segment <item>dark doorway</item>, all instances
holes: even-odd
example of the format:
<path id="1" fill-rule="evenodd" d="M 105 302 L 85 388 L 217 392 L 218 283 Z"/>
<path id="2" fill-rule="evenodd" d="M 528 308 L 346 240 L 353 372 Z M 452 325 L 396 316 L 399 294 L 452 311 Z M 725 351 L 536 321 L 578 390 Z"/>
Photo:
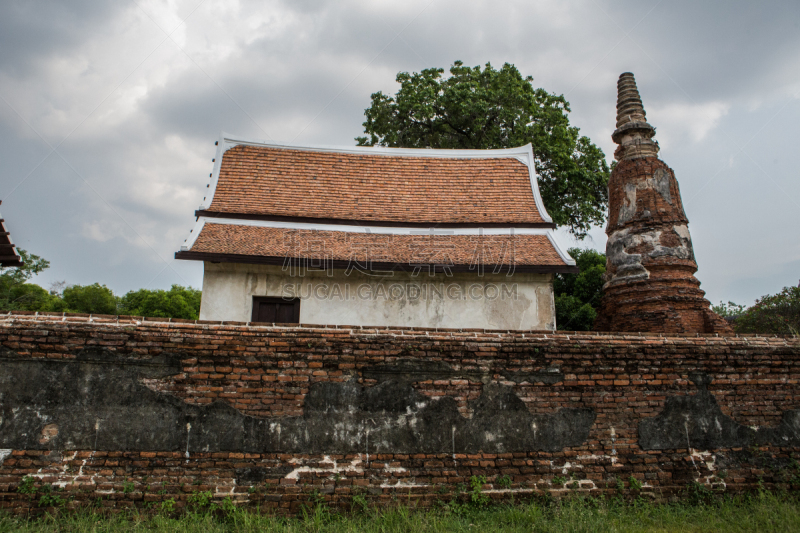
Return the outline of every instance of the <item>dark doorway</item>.
<path id="1" fill-rule="evenodd" d="M 254 297 L 253 301 L 252 322 L 258 322 L 299 324 L 300 299 L 286 299 L 278 297 Z"/>

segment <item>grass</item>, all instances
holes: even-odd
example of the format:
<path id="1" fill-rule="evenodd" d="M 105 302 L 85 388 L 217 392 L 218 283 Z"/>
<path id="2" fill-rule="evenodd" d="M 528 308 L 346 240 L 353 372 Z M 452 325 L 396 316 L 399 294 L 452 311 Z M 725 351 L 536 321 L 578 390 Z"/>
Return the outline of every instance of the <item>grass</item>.
<path id="1" fill-rule="evenodd" d="M 463 504 L 453 504 L 433 510 L 413 510 L 406 507 L 373 508 L 347 515 L 332 513 L 323 505 L 319 505 L 296 518 L 283 518 L 260 515 L 239 509 L 231 510 L 224 514 L 188 513 L 177 517 L 137 514 L 105 516 L 88 511 L 47 515 L 29 519 L 0 514 L 0 532 L 68 532 L 81 533 L 162 531 L 187 533 L 248 532 L 316 533 L 373 532 L 389 533 L 498 531 L 503 532 L 748 532 L 800 532 L 800 501 L 796 495 L 762 493 L 750 496 L 721 498 L 710 503 L 653 504 L 640 499 L 633 502 L 579 498 L 557 501 L 543 501 L 520 505 L 479 506 Z"/>

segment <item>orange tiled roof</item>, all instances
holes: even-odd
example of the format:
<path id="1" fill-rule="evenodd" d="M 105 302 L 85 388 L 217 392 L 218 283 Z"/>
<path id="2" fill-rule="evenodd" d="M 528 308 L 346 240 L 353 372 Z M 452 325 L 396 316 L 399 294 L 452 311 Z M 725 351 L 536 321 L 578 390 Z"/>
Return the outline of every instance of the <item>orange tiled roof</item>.
<path id="1" fill-rule="evenodd" d="M 547 223 L 537 208 L 527 166 L 513 157 L 454 158 L 347 153 L 246 145 L 241 144 L 224 151 L 213 198 L 205 211 L 215 213 L 344 220 L 370 222 L 391 222 L 437 224 L 532 224 Z"/>
<path id="2" fill-rule="evenodd" d="M 485 265 L 506 265 L 569 268 L 545 234 L 486 235 L 394 234 L 358 233 L 281 228 L 206 222 L 189 252 L 179 252 L 185 259 L 202 258 L 190 256 L 195 253 L 232 255 L 282 259 L 286 257 L 329 260 L 338 262 L 357 261 L 361 263 L 416 265 L 473 265 L 479 262 Z"/>

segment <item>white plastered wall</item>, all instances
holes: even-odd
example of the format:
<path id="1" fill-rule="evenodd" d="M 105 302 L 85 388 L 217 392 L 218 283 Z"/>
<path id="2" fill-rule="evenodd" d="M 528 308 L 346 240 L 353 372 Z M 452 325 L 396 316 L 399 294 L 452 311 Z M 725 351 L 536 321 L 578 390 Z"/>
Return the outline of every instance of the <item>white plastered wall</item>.
<path id="1" fill-rule="evenodd" d="M 321 271 L 307 271 L 294 276 L 279 266 L 205 262 L 205 268 L 200 319 L 249 322 L 252 316 L 253 296 L 300 297 L 300 323 L 311 324 L 412 327 L 508 329 L 521 330 L 554 330 L 555 314 L 551 274 L 515 273 L 508 277 L 505 272 L 498 274 L 454 273 L 450 277 L 442 272 L 430 277 L 426 271 L 414 276 L 410 273 L 396 272 L 391 276 L 370 276 L 353 270 L 348 276 L 343 270 Z"/>

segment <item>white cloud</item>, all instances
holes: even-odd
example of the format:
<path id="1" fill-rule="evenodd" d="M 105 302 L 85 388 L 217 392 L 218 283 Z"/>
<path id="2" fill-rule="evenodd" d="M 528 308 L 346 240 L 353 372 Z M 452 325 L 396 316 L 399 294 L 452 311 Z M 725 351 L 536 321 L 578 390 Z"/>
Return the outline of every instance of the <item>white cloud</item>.
<path id="1" fill-rule="evenodd" d="M 657 138 L 661 144 L 667 146 L 677 140 L 681 140 L 688 136 L 690 140 L 696 142 L 703 141 L 713 129 L 717 127 L 723 117 L 728 114 L 731 106 L 728 102 L 713 101 L 699 104 L 680 102 L 671 103 L 663 106 L 646 106 L 648 121 L 656 127 L 658 131 Z"/>
<path id="2" fill-rule="evenodd" d="M 106 242 L 115 236 L 110 232 L 108 230 L 107 226 L 97 221 L 89 223 L 85 223 L 83 227 L 82 235 L 88 239 L 99 242 Z"/>

